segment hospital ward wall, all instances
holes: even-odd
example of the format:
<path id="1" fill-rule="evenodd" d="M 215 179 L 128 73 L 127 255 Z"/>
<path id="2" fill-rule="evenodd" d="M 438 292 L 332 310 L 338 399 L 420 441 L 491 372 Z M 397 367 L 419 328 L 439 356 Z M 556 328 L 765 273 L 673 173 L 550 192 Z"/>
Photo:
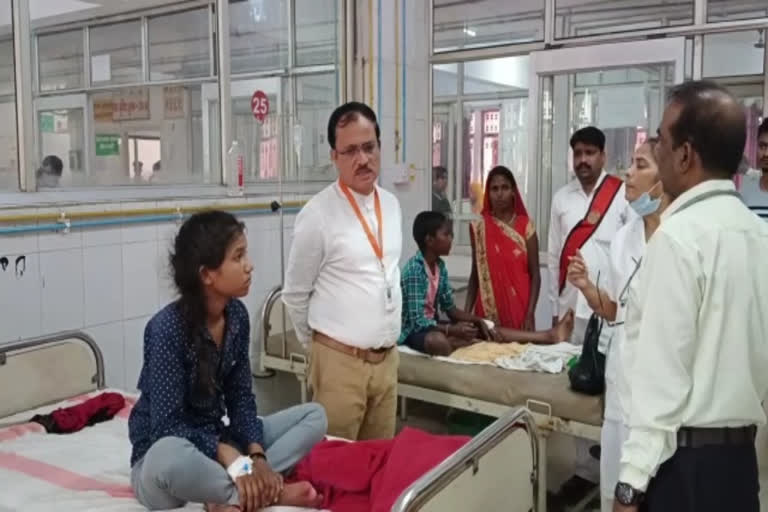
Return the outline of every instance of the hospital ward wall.
<path id="1" fill-rule="evenodd" d="M 74 329 L 83 330 L 96 340 L 104 355 L 107 385 L 130 390 L 135 389 L 142 362 L 143 332 L 148 319 L 175 296 L 168 266 L 168 258 L 178 225 L 174 222 L 160 224 L 130 225 L 86 230 L 74 229 L 68 233 L 36 233 L 13 236 L 0 235 L 0 257 L 5 256 L 9 261 L 8 267 L 0 272 L 0 343 Z M 244 217 L 251 255 L 255 264 L 253 283 L 249 294 L 244 300 L 252 316 L 258 312 L 269 288 L 281 283 L 280 224 L 278 215 Z M 203 206 L 214 201 L 188 200 L 113 204 L 76 207 L 80 210 L 109 210 L 185 206 Z M 284 222 L 286 255 L 289 249 L 294 215 L 285 215 Z M 46 208 L 32 210 L 14 210 L 13 213 L 45 212 Z"/>

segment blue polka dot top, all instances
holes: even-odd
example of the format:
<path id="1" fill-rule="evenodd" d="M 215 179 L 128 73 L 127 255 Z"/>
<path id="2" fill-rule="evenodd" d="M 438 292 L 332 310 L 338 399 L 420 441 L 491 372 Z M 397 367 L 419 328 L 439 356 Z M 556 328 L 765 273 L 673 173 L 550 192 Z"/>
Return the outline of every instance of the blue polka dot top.
<path id="1" fill-rule="evenodd" d="M 218 349 L 209 333 L 204 332 L 205 348 L 210 351 L 214 370 L 214 393 L 202 393 L 197 382 L 197 357 L 191 346 L 184 319 L 177 302 L 169 304 L 149 321 L 144 332 L 143 364 L 138 383 L 141 394 L 131 413 L 129 421 L 129 435 L 132 445 L 131 466 L 140 460 L 158 439 L 168 436 L 180 437 L 189 440 L 203 453 L 215 461 L 218 442 L 223 441 L 238 447 L 244 452 L 251 443 L 263 444 L 263 424 L 258 416 L 252 385 L 249 357 L 250 328 L 247 308 L 238 300 L 233 300 L 225 307 L 226 325 L 224 341 Z M 225 415 L 229 418 L 229 425 L 225 426 L 223 419 Z"/>

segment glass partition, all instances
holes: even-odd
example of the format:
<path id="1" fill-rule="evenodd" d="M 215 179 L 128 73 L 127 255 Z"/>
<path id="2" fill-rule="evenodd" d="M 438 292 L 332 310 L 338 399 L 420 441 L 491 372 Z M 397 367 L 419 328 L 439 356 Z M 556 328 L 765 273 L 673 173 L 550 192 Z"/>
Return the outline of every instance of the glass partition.
<path id="1" fill-rule="evenodd" d="M 544 40 L 544 18 L 545 0 L 519 0 L 514 2 L 505 0 L 482 0 L 470 2 L 458 2 L 451 0 L 435 0 L 433 10 L 434 34 L 433 45 L 436 52 L 485 47 Z"/>

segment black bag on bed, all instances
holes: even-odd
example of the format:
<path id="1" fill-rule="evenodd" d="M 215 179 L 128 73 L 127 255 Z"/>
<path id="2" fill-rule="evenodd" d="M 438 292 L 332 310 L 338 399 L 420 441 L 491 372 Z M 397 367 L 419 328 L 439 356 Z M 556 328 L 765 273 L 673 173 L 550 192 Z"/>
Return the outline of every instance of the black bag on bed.
<path id="1" fill-rule="evenodd" d="M 590 395 L 598 395 L 603 393 L 605 388 L 605 369 L 606 357 L 598 349 L 603 320 L 594 314 L 590 318 L 586 329 L 582 351 L 578 361 L 568 372 L 571 388 L 575 391 Z"/>

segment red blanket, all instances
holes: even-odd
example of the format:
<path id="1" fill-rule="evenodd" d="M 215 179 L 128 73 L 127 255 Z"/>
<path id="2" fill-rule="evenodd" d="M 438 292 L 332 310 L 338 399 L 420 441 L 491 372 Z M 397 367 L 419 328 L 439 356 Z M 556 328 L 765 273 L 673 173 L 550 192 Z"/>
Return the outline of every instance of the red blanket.
<path id="1" fill-rule="evenodd" d="M 41 424 L 45 427 L 47 432 L 60 434 L 76 432 L 93 424 L 111 419 L 125 406 L 125 399 L 120 393 L 105 392 L 76 405 L 58 409 L 47 415 L 36 415 L 30 420 Z"/>
<path id="2" fill-rule="evenodd" d="M 462 436 L 438 436 L 414 429 L 406 428 L 392 440 L 361 441 L 352 443 L 341 441 L 324 441 L 315 446 L 308 456 L 299 463 L 291 481 L 307 480 L 325 497 L 321 506 L 335 512 L 388 512 L 398 497 L 407 487 L 466 443 L 470 438 Z"/>

